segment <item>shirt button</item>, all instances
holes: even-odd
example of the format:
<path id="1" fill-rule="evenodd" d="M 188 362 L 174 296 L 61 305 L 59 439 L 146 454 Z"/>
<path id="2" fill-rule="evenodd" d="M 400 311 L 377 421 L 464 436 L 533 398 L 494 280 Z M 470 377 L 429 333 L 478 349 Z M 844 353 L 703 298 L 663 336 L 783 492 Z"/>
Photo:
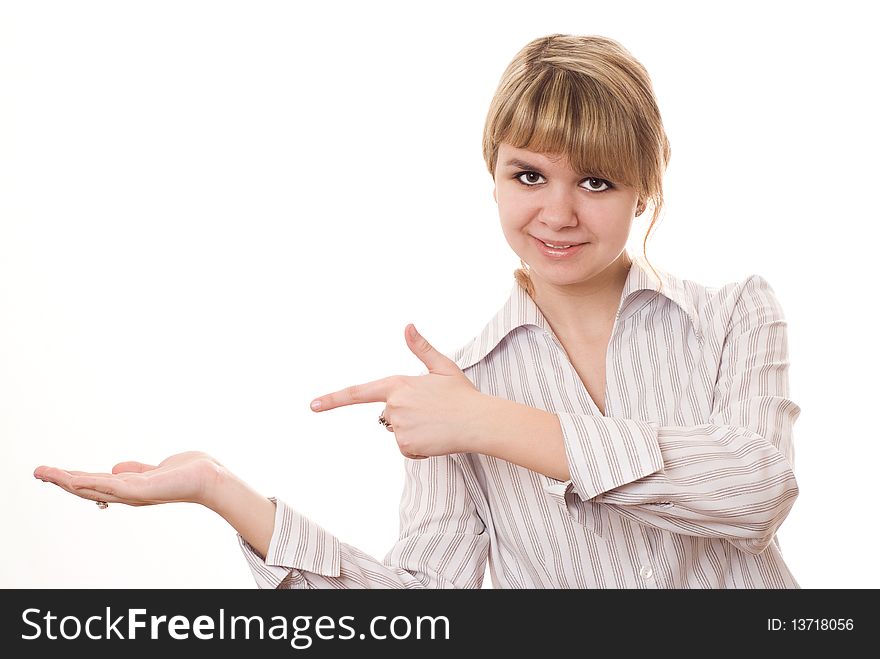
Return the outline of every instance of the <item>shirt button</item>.
<path id="1" fill-rule="evenodd" d="M 642 566 L 640 570 L 640 576 L 645 579 L 651 578 L 653 574 L 653 569 L 649 566 Z"/>

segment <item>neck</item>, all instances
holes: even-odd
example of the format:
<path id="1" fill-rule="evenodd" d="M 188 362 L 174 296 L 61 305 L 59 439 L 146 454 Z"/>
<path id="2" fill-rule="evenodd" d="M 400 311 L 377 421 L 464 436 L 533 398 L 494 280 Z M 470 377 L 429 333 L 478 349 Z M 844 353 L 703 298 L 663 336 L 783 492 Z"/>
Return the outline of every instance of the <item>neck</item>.
<path id="1" fill-rule="evenodd" d="M 568 339 L 588 343 L 607 341 L 619 306 L 621 296 L 632 262 L 625 249 L 618 258 L 602 271 L 587 281 L 572 285 L 559 286 L 544 281 L 532 275 L 535 294 L 534 301 L 550 324 L 555 334 L 561 339 Z"/>

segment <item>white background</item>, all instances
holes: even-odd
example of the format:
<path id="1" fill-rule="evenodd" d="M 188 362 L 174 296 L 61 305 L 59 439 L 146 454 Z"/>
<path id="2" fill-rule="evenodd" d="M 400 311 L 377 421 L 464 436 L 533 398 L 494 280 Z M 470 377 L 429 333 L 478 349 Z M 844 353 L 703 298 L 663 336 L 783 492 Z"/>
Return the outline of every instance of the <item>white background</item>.
<path id="1" fill-rule="evenodd" d="M 30 1 L 0 4 L 0 493 L 0 587 L 255 587 L 230 526 L 205 509 L 183 504 L 135 509 L 115 505 L 104 511 L 31 477 L 37 464 L 103 471 L 124 458 L 155 462 L 182 450 L 207 450 L 266 495 L 277 495 L 346 541 L 381 559 L 396 540 L 404 460 L 377 421 L 381 403 L 313 414 L 307 406 L 314 396 L 393 374 L 422 372 L 402 337 L 410 321 L 443 352 L 451 352 L 478 333 L 508 295 L 517 261 L 501 234 L 480 144 L 485 112 L 504 67 L 528 40 L 554 32 L 606 35 L 623 43 L 649 70 L 672 146 L 664 219 L 648 246 L 648 259 L 678 276 L 716 287 L 756 272 L 772 283 L 789 322 L 791 396 L 804 410 L 795 427 L 796 467 L 801 494 L 779 534 L 786 560 L 803 587 L 878 588 L 874 485 L 878 460 L 876 315 L 877 165 L 876 39 L 865 2 L 612 3 L 540 2 L 51 2 Z M 640 254 L 642 235 L 633 234 L 631 250 Z"/>

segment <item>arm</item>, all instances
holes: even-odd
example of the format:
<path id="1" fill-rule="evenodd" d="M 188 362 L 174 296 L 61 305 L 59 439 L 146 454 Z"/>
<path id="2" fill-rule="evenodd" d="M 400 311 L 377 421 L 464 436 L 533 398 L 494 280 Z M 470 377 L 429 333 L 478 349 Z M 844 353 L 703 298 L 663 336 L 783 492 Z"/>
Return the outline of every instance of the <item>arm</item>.
<path id="1" fill-rule="evenodd" d="M 406 481 L 401 507 L 401 537 L 383 563 L 344 543 L 283 503 L 263 497 L 206 453 L 188 452 L 172 456 L 155 466 L 137 462 L 118 463 L 110 473 L 73 472 L 46 466 L 37 467 L 33 476 L 85 499 L 138 506 L 178 502 L 198 503 L 218 513 L 235 529 L 257 583 L 263 587 L 296 588 L 480 588 L 490 543 L 472 495 L 480 492 L 464 457 L 448 455 L 416 461 L 406 460 Z"/>
<path id="2" fill-rule="evenodd" d="M 556 415 L 501 399 L 493 399 L 475 450 L 519 464 L 561 481 L 568 507 L 576 517 L 579 502 L 591 501 L 615 506 L 616 511 L 637 521 L 679 534 L 725 538 L 744 551 L 756 554 L 766 548 L 799 494 L 793 471 L 792 427 L 801 409 L 788 398 L 788 360 L 785 318 L 770 286 L 761 276 L 747 280 L 733 313 L 721 356 L 712 412 L 704 424 L 693 426 L 667 426 L 631 419 L 562 413 Z"/>
<path id="3" fill-rule="evenodd" d="M 246 483 L 223 467 L 218 466 L 210 480 L 212 485 L 203 504 L 224 518 L 237 532 L 240 537 L 251 546 L 261 558 L 266 556 L 275 525 L 276 513 L 276 502 L 261 495 Z"/>

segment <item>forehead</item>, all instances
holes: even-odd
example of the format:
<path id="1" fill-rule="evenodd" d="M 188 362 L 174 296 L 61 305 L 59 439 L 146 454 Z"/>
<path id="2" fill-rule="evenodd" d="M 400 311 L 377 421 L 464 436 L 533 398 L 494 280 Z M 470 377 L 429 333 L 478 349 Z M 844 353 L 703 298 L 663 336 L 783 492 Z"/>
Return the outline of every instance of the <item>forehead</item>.
<path id="1" fill-rule="evenodd" d="M 547 154 L 511 146 L 505 143 L 500 143 L 498 152 L 497 167 L 520 167 L 528 165 L 545 169 L 571 172 L 573 170 L 570 163 L 565 154 Z"/>

